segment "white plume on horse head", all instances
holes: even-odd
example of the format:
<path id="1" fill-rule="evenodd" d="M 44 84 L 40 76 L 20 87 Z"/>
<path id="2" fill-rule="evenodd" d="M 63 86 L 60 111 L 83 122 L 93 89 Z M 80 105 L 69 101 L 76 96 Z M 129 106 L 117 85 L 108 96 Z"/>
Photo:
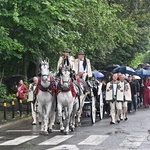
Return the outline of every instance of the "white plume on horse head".
<path id="1" fill-rule="evenodd" d="M 39 63 L 42 64 L 43 62 L 42 58 L 39 58 Z"/>
<path id="2" fill-rule="evenodd" d="M 47 57 L 45 60 L 40 59 L 42 60 L 40 60 L 41 66 L 41 73 L 42 81 L 47 82 L 45 81 L 49 80 L 50 71 L 49 70 L 49 61 Z"/>
<path id="3" fill-rule="evenodd" d="M 39 61 L 41 65 L 42 68 L 43 65 L 48 67 L 46 68 L 49 68 L 49 59 L 47 58 L 43 60 L 40 58 Z"/>
<path id="4" fill-rule="evenodd" d="M 49 65 L 49 59 L 50 58 L 46 57 L 46 61 Z"/>

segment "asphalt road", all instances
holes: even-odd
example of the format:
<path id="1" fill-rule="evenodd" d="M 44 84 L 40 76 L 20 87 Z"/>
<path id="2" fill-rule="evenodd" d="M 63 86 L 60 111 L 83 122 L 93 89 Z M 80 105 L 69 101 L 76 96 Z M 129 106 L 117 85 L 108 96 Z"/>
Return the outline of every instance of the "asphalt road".
<path id="1" fill-rule="evenodd" d="M 140 108 L 136 112 L 132 112 L 128 117 L 128 121 L 122 121 L 118 124 L 117 122 L 115 125 L 110 125 L 110 118 L 107 117 L 100 121 L 97 120 L 96 124 L 92 125 L 89 117 L 82 118 L 82 125 L 76 128 L 74 132 L 70 132 L 69 136 L 59 132 L 59 127 L 57 124 L 54 129 L 56 130 L 52 133 L 47 136 L 41 135 L 39 133 L 40 129 L 40 125 L 32 126 L 31 124 L 31 120 L 26 121 L 9 126 L 0 129 L 0 150 L 58 150 L 129 150 L 133 149 L 140 150 L 150 150 L 150 108 Z"/>

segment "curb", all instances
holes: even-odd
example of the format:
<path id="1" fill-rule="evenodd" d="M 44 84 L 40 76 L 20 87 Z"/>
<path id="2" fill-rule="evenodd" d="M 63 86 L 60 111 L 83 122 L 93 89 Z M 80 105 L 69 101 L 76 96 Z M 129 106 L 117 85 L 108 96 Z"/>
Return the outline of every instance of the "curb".
<path id="1" fill-rule="evenodd" d="M 21 118 L 18 120 L 14 120 L 10 122 L 8 122 L 2 125 L 0 125 L 0 129 L 6 127 L 20 123 L 24 121 L 26 121 L 32 119 L 32 116 L 27 116 L 29 117 Z"/>

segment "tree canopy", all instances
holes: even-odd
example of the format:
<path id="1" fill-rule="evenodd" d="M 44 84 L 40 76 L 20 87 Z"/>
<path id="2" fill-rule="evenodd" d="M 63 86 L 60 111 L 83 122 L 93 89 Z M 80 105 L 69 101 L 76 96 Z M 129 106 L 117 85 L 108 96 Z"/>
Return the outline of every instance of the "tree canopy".
<path id="1" fill-rule="evenodd" d="M 88 58 L 90 58 L 93 66 L 95 69 L 103 68 L 111 63 L 126 64 L 132 64 L 131 61 L 140 53 L 146 53 L 150 47 L 150 23 L 149 0 L 123 0 L 125 1 L 119 0 L 33 0 L 1 0 L 0 3 L 0 62 L 0 72 L 7 76 L 14 74 L 22 74 L 29 77 L 37 74 L 38 68 L 38 59 L 48 57 L 50 60 L 51 69 L 55 70 L 59 55 L 59 51 L 63 51 L 66 47 L 72 50 L 71 54 L 75 56 L 77 51 L 80 49 L 84 50 Z"/>

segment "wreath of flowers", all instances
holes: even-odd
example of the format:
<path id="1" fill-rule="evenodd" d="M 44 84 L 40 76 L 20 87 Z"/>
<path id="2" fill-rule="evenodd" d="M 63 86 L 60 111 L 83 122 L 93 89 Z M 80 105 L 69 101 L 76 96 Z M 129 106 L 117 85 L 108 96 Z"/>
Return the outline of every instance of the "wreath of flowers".
<path id="1" fill-rule="evenodd" d="M 125 87 L 126 92 L 127 91 L 128 91 L 129 88 L 127 84 Z"/>
<path id="2" fill-rule="evenodd" d="M 113 87 L 112 86 L 111 84 L 109 87 L 109 88 L 111 91 Z"/>
<path id="3" fill-rule="evenodd" d="M 120 89 L 122 87 L 118 84 L 117 88 Z"/>

